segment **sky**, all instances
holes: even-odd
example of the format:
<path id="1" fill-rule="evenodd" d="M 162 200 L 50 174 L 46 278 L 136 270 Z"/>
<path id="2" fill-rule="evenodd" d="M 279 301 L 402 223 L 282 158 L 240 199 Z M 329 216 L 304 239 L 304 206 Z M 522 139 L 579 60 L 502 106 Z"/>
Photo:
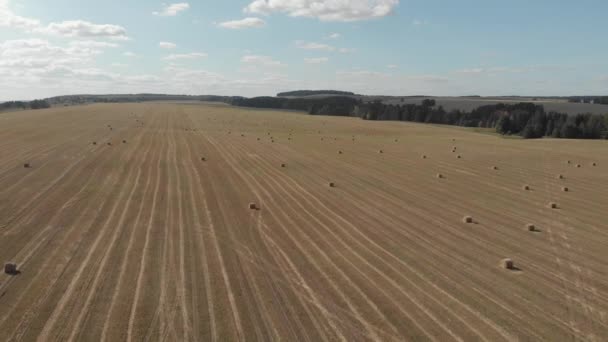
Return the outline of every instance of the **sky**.
<path id="1" fill-rule="evenodd" d="M 146 93 L 239 95 L 246 96 L 274 95 L 278 92 L 299 89 L 337 89 L 372 95 L 551 95 L 608 95 L 608 45 L 603 41 L 608 35 L 608 1 L 604 0 L 305 0 L 181 0 L 174 2 L 142 0 L 0 0 L 0 100 L 27 100 L 67 94 Z"/>

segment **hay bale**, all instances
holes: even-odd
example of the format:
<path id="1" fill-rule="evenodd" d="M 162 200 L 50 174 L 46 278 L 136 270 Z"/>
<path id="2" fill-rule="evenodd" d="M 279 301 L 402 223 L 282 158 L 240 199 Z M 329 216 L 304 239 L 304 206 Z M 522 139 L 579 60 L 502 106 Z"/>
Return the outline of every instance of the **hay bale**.
<path id="1" fill-rule="evenodd" d="M 259 139 L 261 138 L 257 138 L 257 141 L 261 140 Z"/>
<path id="2" fill-rule="evenodd" d="M 286 166 L 286 164 L 282 163 L 281 166 L 283 168 L 287 167 Z"/>
<path id="3" fill-rule="evenodd" d="M 498 170 L 498 167 L 496 166 L 492 166 L 493 171 L 494 170 Z"/>
<path id="4" fill-rule="evenodd" d="M 440 179 L 444 178 L 444 176 L 440 173 L 439 173 L 435 176 Z"/>
<path id="5" fill-rule="evenodd" d="M 93 141 L 92 143 L 93 145 L 97 145 L 97 142 Z"/>
<path id="6" fill-rule="evenodd" d="M 110 146 L 113 144 L 111 142 L 107 142 L 107 145 Z"/>
<path id="7" fill-rule="evenodd" d="M 466 223 L 473 223 L 473 218 L 470 216 L 464 216 L 463 218 L 463 222 Z"/>
<path id="8" fill-rule="evenodd" d="M 595 167 L 596 166 L 597 166 L 596 162 L 593 162 L 591 165 Z"/>
<path id="9" fill-rule="evenodd" d="M 126 140 L 122 140 L 123 144 L 126 144 L 128 142 Z"/>
<path id="10" fill-rule="evenodd" d="M 551 201 L 548 205 L 549 208 L 553 209 L 557 209 L 558 207 L 557 203 L 552 202 Z"/>
<path id="11" fill-rule="evenodd" d="M 562 191 L 564 192 L 568 192 L 569 190 L 569 188 L 567 187 L 562 187 Z"/>
<path id="12" fill-rule="evenodd" d="M 330 182 L 329 181 L 328 186 L 334 188 L 332 187 L 336 187 L 335 183 L 334 182 Z"/>
<path id="13" fill-rule="evenodd" d="M 4 264 L 4 271 L 6 274 L 13 275 L 18 274 L 17 265 L 16 263 L 8 262 Z"/>
<path id="14" fill-rule="evenodd" d="M 30 163 L 24 163 L 24 168 L 30 168 L 31 167 Z"/>
<path id="15" fill-rule="evenodd" d="M 529 185 L 525 185 L 521 188 L 523 188 L 523 190 L 530 190 L 530 186 Z"/>
<path id="16" fill-rule="evenodd" d="M 557 177 L 559 179 L 564 179 L 564 176 L 562 174 L 558 174 Z"/>
<path id="17" fill-rule="evenodd" d="M 426 155 L 422 155 L 421 157 L 422 159 L 426 159 L 428 157 Z"/>
<path id="18" fill-rule="evenodd" d="M 578 168 L 581 168 L 581 164 L 576 164 L 577 169 Z"/>
<path id="19" fill-rule="evenodd" d="M 527 230 L 531 232 L 535 232 L 536 230 L 536 228 L 534 224 L 527 224 L 526 226 Z"/>
<path id="20" fill-rule="evenodd" d="M 257 210 L 259 209 L 257 205 L 255 203 L 251 202 L 250 204 L 249 202 L 249 209 L 253 210 Z"/>
<path id="21" fill-rule="evenodd" d="M 206 161 L 206 157 L 201 157 L 201 161 Z"/>
<path id="22" fill-rule="evenodd" d="M 506 258 L 502 260 L 501 263 L 504 268 L 509 270 L 513 270 L 515 267 L 513 260 L 509 259 L 510 258 Z"/>
<path id="23" fill-rule="evenodd" d="M 571 164 L 571 161 L 569 160 L 567 160 L 567 164 Z"/>
<path id="24" fill-rule="evenodd" d="M 457 155 L 457 159 L 461 159 L 462 158 L 461 155 Z"/>
<path id="25" fill-rule="evenodd" d="M 383 153 L 383 150 L 379 150 L 378 153 L 381 154 Z"/>
<path id="26" fill-rule="evenodd" d="M 339 149 L 338 154 L 342 154 L 344 153 L 340 150 Z"/>

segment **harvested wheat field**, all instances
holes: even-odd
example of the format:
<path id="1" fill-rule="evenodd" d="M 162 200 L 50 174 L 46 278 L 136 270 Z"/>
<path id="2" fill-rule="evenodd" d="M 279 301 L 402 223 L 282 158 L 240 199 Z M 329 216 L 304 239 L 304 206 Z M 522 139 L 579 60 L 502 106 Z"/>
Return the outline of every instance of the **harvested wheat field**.
<path id="1" fill-rule="evenodd" d="M 220 105 L 147 103 L 143 104 L 94 105 L 0 114 L 0 263 L 15 263 L 18 271 L 0 275 L 0 340 L 211 341 L 257 340 L 308 341 L 516 341 L 608 341 L 608 146 L 605 141 L 541 140 L 506 139 L 459 128 L 243 109 Z M 451 152 L 455 146 L 461 159 Z"/>

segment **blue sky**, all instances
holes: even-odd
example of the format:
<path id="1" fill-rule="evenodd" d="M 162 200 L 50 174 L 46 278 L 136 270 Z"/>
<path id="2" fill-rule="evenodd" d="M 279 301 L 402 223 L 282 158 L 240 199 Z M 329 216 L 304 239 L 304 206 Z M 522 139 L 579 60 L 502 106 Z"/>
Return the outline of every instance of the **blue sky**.
<path id="1" fill-rule="evenodd" d="M 608 46 L 602 40 L 608 33 L 605 16 L 608 11 L 608 2 L 597 0 L 568 1 L 420 0 L 226 0 L 219 1 L 179 0 L 172 2 L 133 0 L 43 0 L 0 0 L 0 100 L 37 98 L 63 94 L 92 93 L 147 92 L 257 96 L 301 88 L 318 89 L 334 88 L 368 94 L 407 95 L 422 94 L 445 95 L 549 95 L 608 94 Z"/>

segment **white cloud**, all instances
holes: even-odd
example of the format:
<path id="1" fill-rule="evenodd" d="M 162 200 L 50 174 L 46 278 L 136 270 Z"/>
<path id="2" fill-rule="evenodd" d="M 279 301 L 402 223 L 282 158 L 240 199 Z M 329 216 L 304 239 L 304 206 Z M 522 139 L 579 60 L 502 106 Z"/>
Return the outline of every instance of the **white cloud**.
<path id="1" fill-rule="evenodd" d="M 387 68 L 392 69 L 397 69 L 398 67 L 397 65 L 393 64 L 389 64 L 388 66 L 387 64 Z"/>
<path id="2" fill-rule="evenodd" d="M 176 48 L 176 44 L 169 42 L 160 42 L 159 45 L 160 48 L 167 49 L 172 49 Z"/>
<path id="3" fill-rule="evenodd" d="M 35 31 L 42 33 L 62 36 L 67 37 L 73 37 L 106 38 L 120 40 L 128 40 L 126 33 L 126 29 L 121 26 L 108 24 L 95 24 L 87 21 L 79 20 L 70 20 L 54 23 L 50 23 L 49 26 L 36 28 Z"/>
<path id="4" fill-rule="evenodd" d="M 190 7 L 189 3 L 173 3 L 175 4 L 170 4 L 165 6 L 160 12 L 156 11 L 152 13 L 155 15 L 160 16 L 175 16 L 181 12 L 182 12 L 189 9 Z"/>
<path id="5" fill-rule="evenodd" d="M 434 75 L 412 75 L 414 76 L 409 76 L 408 79 L 416 81 L 429 82 L 447 82 L 450 80 L 446 77 Z"/>
<path id="6" fill-rule="evenodd" d="M 349 53 L 353 53 L 357 50 L 356 49 L 350 48 L 340 48 L 338 51 L 341 53 L 345 53 L 343 54 Z"/>
<path id="7" fill-rule="evenodd" d="M 325 57 L 318 57 L 316 58 L 305 58 L 304 61 L 307 64 L 320 64 L 327 63 L 329 60 L 329 58 Z"/>
<path id="8" fill-rule="evenodd" d="M 191 52 L 193 53 L 181 54 L 172 54 L 162 58 L 162 59 L 166 61 L 185 60 L 203 58 L 209 56 L 205 53 L 199 52 Z"/>
<path id="9" fill-rule="evenodd" d="M 337 39 L 341 38 L 341 34 L 337 33 L 333 33 L 329 34 L 326 38 L 327 39 Z"/>
<path id="10" fill-rule="evenodd" d="M 128 64 L 122 63 L 112 63 L 111 65 L 112 67 L 121 68 L 125 68 L 129 66 Z"/>
<path id="11" fill-rule="evenodd" d="M 241 63 L 251 66 L 274 67 L 283 67 L 287 65 L 279 61 L 275 60 L 268 56 L 256 55 L 246 55 L 241 58 Z"/>
<path id="12" fill-rule="evenodd" d="M 412 25 L 415 26 L 421 26 L 429 24 L 427 23 L 429 22 L 425 20 L 415 19 L 412 21 Z"/>
<path id="13" fill-rule="evenodd" d="M 399 0 L 292 0 L 255 0 L 243 9 L 247 13 L 263 14 L 280 13 L 284 13 L 290 16 L 316 18 L 323 21 L 341 21 L 345 22 L 352 21 L 365 20 L 383 17 L 390 14 L 395 8 L 399 4 Z"/>
<path id="14" fill-rule="evenodd" d="M 38 19 L 23 17 L 16 14 L 10 9 L 8 0 L 0 0 L 0 27 L 6 27 L 25 30 L 25 31 L 67 37 L 94 38 L 104 38 L 118 40 L 129 40 L 125 28 L 119 25 L 105 24 L 97 24 L 82 20 L 70 20 L 58 22 L 52 22 L 45 26 Z"/>
<path id="15" fill-rule="evenodd" d="M 325 44 L 313 42 L 308 42 L 297 40 L 299 41 L 295 41 L 295 46 L 300 49 L 311 50 L 336 51 L 335 47 Z"/>
<path id="16" fill-rule="evenodd" d="M 265 26 L 266 22 L 259 18 L 250 17 L 239 20 L 226 21 L 218 24 L 221 28 L 234 29 L 255 28 L 259 28 Z"/>
<path id="17" fill-rule="evenodd" d="M 72 41 L 68 44 L 71 46 L 90 48 L 115 48 L 119 46 L 118 44 L 114 43 L 100 41 L 84 40 L 78 40 L 76 41 Z"/>
<path id="18" fill-rule="evenodd" d="M 128 51 L 126 52 L 124 52 L 123 55 L 127 57 L 135 57 L 136 55 L 135 53 Z"/>

